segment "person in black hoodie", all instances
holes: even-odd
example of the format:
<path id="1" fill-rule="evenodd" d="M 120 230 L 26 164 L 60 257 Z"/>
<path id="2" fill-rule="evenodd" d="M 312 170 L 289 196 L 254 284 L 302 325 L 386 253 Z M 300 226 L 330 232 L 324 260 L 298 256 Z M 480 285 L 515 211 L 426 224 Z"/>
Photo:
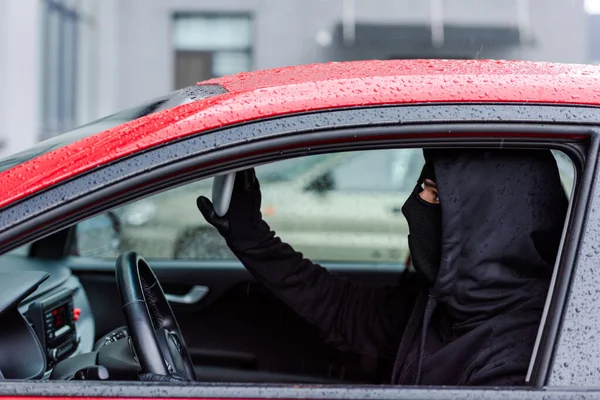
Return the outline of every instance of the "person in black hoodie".
<path id="1" fill-rule="evenodd" d="M 568 202 L 560 181 L 557 165 L 550 151 L 530 150 L 425 150 L 425 166 L 417 184 L 402 209 L 409 225 L 409 248 L 416 274 L 404 271 L 399 283 L 380 288 L 368 286 L 329 273 L 280 240 L 261 217 L 261 190 L 253 169 L 237 173 L 229 210 L 223 217 L 217 216 L 209 199 L 198 197 L 197 205 L 206 220 L 218 230 L 234 253 L 252 275 L 304 319 L 318 328 L 324 340 L 339 349 L 393 360 L 391 383 L 409 385 L 456 385 L 515 386 L 524 384 L 560 240 Z"/>

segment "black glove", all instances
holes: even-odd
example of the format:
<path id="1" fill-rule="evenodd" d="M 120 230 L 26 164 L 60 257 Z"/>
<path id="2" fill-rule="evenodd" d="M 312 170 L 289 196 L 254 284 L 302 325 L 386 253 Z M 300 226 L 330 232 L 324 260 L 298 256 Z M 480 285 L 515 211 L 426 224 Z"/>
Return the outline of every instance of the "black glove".
<path id="1" fill-rule="evenodd" d="M 177 374 L 167 375 L 162 375 L 151 373 L 143 373 L 139 375 L 140 381 L 144 381 L 165 382 L 172 382 L 176 383 L 187 382 L 187 381 Z"/>
<path id="2" fill-rule="evenodd" d="M 197 206 L 206 221 L 217 229 L 233 250 L 245 250 L 252 247 L 264 237 L 270 230 L 268 226 L 264 221 L 260 212 L 261 202 L 260 186 L 253 168 L 236 173 L 229 209 L 224 216 L 218 216 L 210 200 L 203 196 L 198 197 Z"/>

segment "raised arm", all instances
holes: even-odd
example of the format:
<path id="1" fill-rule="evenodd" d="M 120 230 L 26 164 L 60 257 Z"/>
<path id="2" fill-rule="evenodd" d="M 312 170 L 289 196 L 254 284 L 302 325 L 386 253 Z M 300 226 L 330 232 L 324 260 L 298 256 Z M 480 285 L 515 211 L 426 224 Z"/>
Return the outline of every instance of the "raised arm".
<path id="1" fill-rule="evenodd" d="M 393 357 L 400 338 L 409 316 L 420 285 L 406 274 L 397 285 L 380 287 L 362 285 L 345 278 L 333 275 L 319 265 L 313 263 L 278 238 L 263 219 L 260 212 L 261 200 L 260 187 L 253 169 L 237 173 L 229 210 L 224 217 L 218 216 L 209 200 L 203 197 L 198 198 L 198 207 L 206 220 L 216 228 L 225 239 L 229 247 L 253 276 L 304 319 L 315 326 L 321 331 L 324 341 L 340 349 L 380 357 Z"/>

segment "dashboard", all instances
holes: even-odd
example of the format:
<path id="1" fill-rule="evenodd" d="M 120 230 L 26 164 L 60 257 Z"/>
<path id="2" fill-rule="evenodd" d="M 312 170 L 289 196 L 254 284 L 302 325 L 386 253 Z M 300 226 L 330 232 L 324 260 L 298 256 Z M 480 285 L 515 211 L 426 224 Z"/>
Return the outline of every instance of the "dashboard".
<path id="1" fill-rule="evenodd" d="M 94 318 L 86 293 L 78 279 L 69 268 L 56 262 L 11 255 L 5 255 L 0 258 L 0 338 L 9 335 L 5 348 L 1 349 L 4 361 L 0 361 L 0 372 L 5 378 L 16 379 L 48 379 L 55 365 L 61 361 L 79 354 L 91 352 L 94 346 L 95 334 Z M 21 368 L 21 364 L 27 364 L 28 368 Z"/>

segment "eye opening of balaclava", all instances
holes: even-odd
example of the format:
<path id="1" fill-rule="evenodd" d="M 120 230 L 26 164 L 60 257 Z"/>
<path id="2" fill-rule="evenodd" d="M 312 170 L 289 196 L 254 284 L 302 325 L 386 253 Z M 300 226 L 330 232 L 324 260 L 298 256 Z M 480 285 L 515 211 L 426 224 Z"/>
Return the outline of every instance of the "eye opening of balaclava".
<path id="1" fill-rule="evenodd" d="M 441 257 L 441 209 L 440 204 L 433 204 L 426 201 L 420 197 L 420 193 L 423 189 L 422 185 L 425 179 L 429 179 L 436 183 L 433 163 L 426 154 L 426 161 L 417 183 L 414 189 L 402 207 L 402 211 L 408 223 L 409 231 L 408 240 L 408 244 L 412 262 L 417 272 L 424 276 L 431 285 L 435 282 L 440 265 Z"/>

